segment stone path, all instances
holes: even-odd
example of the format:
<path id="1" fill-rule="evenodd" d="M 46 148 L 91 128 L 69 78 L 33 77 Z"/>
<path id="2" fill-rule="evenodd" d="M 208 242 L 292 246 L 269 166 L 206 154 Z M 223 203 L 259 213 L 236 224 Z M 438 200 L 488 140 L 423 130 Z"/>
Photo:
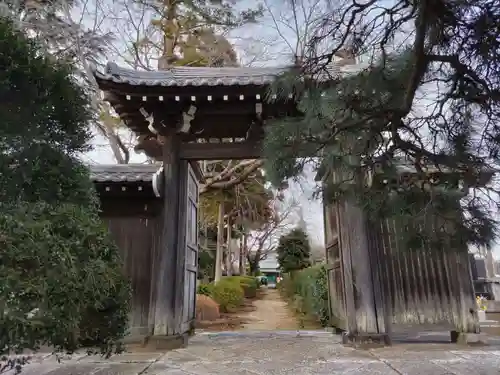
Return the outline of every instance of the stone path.
<path id="1" fill-rule="evenodd" d="M 298 322 L 295 316 L 291 313 L 287 303 L 283 301 L 277 289 L 266 289 L 261 299 L 253 301 L 255 311 L 242 314 L 242 318 L 247 322 L 243 326 L 243 330 L 250 330 L 254 331 L 267 330 L 294 330 L 299 328 Z"/>
<path id="2" fill-rule="evenodd" d="M 493 340 L 494 345 L 482 348 L 470 348 L 441 343 L 449 340 L 449 332 L 414 333 L 410 336 L 404 335 L 405 344 L 397 343 L 392 347 L 367 350 L 358 350 L 340 345 L 340 336 L 323 330 L 312 331 L 298 330 L 298 321 L 281 298 L 277 290 L 269 289 L 262 299 L 254 302 L 256 309 L 244 318 L 249 321 L 240 331 L 206 333 L 199 333 L 192 337 L 187 348 L 164 353 L 144 352 L 126 353 L 106 359 L 96 356 L 89 356 L 83 353 L 64 358 L 60 362 L 50 354 L 37 354 L 31 363 L 23 368 L 22 375 L 276 375 L 339 375 L 343 374 L 354 375 L 500 375 L 500 337 Z M 14 375 L 12 370 L 7 375 Z"/>
<path id="3" fill-rule="evenodd" d="M 448 344 L 400 344 L 387 348 L 367 350 L 358 350 L 341 346 L 339 336 L 323 331 L 298 331 L 230 332 L 196 334 L 190 341 L 188 348 L 164 353 L 131 353 L 115 356 L 107 360 L 97 357 L 91 357 L 84 355 L 76 355 L 59 363 L 51 356 L 38 356 L 33 363 L 24 368 L 23 375 L 279 375 L 344 375 L 500 375 L 500 345 L 481 348 L 466 348 Z"/>

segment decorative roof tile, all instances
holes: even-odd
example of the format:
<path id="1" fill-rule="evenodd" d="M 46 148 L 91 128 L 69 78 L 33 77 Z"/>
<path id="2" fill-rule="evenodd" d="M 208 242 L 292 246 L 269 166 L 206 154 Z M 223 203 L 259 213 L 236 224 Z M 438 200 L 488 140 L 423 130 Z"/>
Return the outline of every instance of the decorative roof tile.
<path id="1" fill-rule="evenodd" d="M 183 87 L 192 86 L 226 86 L 265 85 L 272 83 L 278 76 L 286 72 L 291 67 L 265 67 L 261 68 L 253 67 L 174 67 L 168 70 L 160 71 L 138 71 L 119 67 L 114 63 L 108 63 L 104 74 L 94 69 L 94 75 L 97 80 L 115 82 L 113 83 L 141 86 Z M 324 79 L 331 79 L 332 76 L 337 77 L 340 73 L 340 66 L 336 65 L 332 65 L 324 74 Z"/>
<path id="2" fill-rule="evenodd" d="M 153 178 L 153 174 L 161 168 L 161 164 L 114 164 L 110 165 L 90 165 L 90 177 L 93 182 L 151 182 Z"/>

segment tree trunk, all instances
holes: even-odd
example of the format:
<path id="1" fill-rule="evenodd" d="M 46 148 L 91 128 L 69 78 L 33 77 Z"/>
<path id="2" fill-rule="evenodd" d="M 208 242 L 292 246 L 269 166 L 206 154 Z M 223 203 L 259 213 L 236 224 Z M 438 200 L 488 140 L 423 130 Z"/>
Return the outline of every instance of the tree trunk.
<path id="1" fill-rule="evenodd" d="M 244 260 L 245 256 L 244 249 L 244 236 L 243 234 L 241 241 L 240 239 L 239 248 L 239 257 L 238 261 L 239 271 L 239 275 L 241 276 L 245 275 Z"/>
<path id="2" fill-rule="evenodd" d="M 249 261 L 249 271 L 252 276 L 256 276 L 259 270 L 259 263 L 257 259 L 258 259 L 257 257 Z"/>
<path id="3" fill-rule="evenodd" d="M 97 124 L 98 131 L 100 132 L 102 136 L 106 138 L 109 143 L 112 152 L 116 162 L 119 164 L 129 164 L 130 155 L 129 151 L 122 141 L 120 137 L 117 133 L 116 129 L 113 128 L 113 125 L 108 124 L 108 119 L 103 117 L 102 124 Z M 99 105 L 96 100 L 95 108 L 99 112 Z"/>
<path id="4" fill-rule="evenodd" d="M 244 227 L 243 232 L 242 251 L 242 256 L 241 254 L 242 260 L 242 275 L 246 275 L 247 273 L 247 266 L 248 246 L 248 235 L 246 227 Z"/>
<path id="5" fill-rule="evenodd" d="M 232 226 L 231 219 L 232 218 L 228 217 L 227 222 L 227 234 L 226 245 L 226 275 L 228 276 L 232 276 L 232 268 L 233 264 L 232 259 L 232 240 L 231 242 Z"/>
<path id="6" fill-rule="evenodd" d="M 224 231 L 224 207 L 222 202 L 219 203 L 218 216 L 218 222 L 217 245 L 216 249 L 215 270 L 215 277 L 214 282 L 216 283 L 221 280 L 222 276 L 222 269 L 223 253 Z"/>
<path id="7" fill-rule="evenodd" d="M 164 0 L 163 2 L 164 8 L 163 15 L 165 26 L 168 31 L 163 33 L 163 53 L 158 60 L 158 70 L 165 70 L 169 69 L 174 61 L 175 57 L 175 35 L 177 34 L 178 28 L 176 23 L 177 13 L 177 0 Z"/>
<path id="8" fill-rule="evenodd" d="M 113 154 L 115 159 L 118 164 L 128 164 L 130 156 L 129 152 L 122 142 L 119 136 L 116 134 L 114 129 L 109 129 L 106 136 L 108 140 Z"/>

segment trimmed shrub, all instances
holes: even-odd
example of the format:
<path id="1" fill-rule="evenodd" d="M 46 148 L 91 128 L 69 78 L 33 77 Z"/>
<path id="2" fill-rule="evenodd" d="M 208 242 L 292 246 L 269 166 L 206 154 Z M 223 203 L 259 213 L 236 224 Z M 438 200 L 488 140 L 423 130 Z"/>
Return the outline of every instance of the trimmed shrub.
<path id="1" fill-rule="evenodd" d="M 294 307 L 298 312 L 316 320 L 323 326 L 327 326 L 330 321 L 328 299 L 328 292 L 327 271 L 323 265 L 318 265 L 294 272 L 293 274 L 284 275 L 282 282 L 280 282 L 280 288 L 285 298 L 293 302 Z"/>
<path id="2" fill-rule="evenodd" d="M 259 289 L 260 285 L 259 281 L 255 277 L 249 276 L 231 276 L 224 278 L 224 280 L 236 283 L 242 288 L 244 292 L 244 296 L 247 298 L 255 298 L 257 294 L 257 290 Z"/>
<path id="3" fill-rule="evenodd" d="M 219 305 L 220 310 L 223 312 L 228 312 L 237 307 L 242 305 L 244 301 L 244 291 L 242 287 L 237 283 L 233 281 L 224 278 L 213 286 L 212 297 Z"/>
<path id="4" fill-rule="evenodd" d="M 201 294 L 197 294 L 196 299 L 196 320 L 201 321 L 214 321 L 220 318 L 219 306 L 213 299 L 206 295 Z"/>
<path id="5" fill-rule="evenodd" d="M 201 283 L 200 285 L 199 283 L 197 290 L 197 294 L 208 296 L 212 296 L 213 291 L 214 287 L 214 284 L 209 284 Z"/>

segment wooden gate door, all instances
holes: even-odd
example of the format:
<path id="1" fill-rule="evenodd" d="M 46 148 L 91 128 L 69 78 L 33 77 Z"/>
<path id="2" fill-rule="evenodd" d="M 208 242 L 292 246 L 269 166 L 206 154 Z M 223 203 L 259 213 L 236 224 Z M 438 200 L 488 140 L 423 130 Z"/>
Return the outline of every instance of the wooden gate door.
<path id="1" fill-rule="evenodd" d="M 184 295 L 182 321 L 182 331 L 185 332 L 194 329 L 195 315 L 196 290 L 197 278 L 198 256 L 198 200 L 199 188 L 198 179 L 190 164 L 187 162 L 187 185 L 186 230 L 185 269 L 184 276 L 185 280 L 184 285 Z"/>
<path id="2" fill-rule="evenodd" d="M 347 321 L 345 299 L 345 293 L 341 254 L 339 243 L 339 236 L 337 220 L 337 210 L 335 205 L 329 205 L 323 203 L 324 212 L 325 240 L 328 282 L 329 294 L 330 324 L 339 330 L 343 331 L 347 331 Z"/>

